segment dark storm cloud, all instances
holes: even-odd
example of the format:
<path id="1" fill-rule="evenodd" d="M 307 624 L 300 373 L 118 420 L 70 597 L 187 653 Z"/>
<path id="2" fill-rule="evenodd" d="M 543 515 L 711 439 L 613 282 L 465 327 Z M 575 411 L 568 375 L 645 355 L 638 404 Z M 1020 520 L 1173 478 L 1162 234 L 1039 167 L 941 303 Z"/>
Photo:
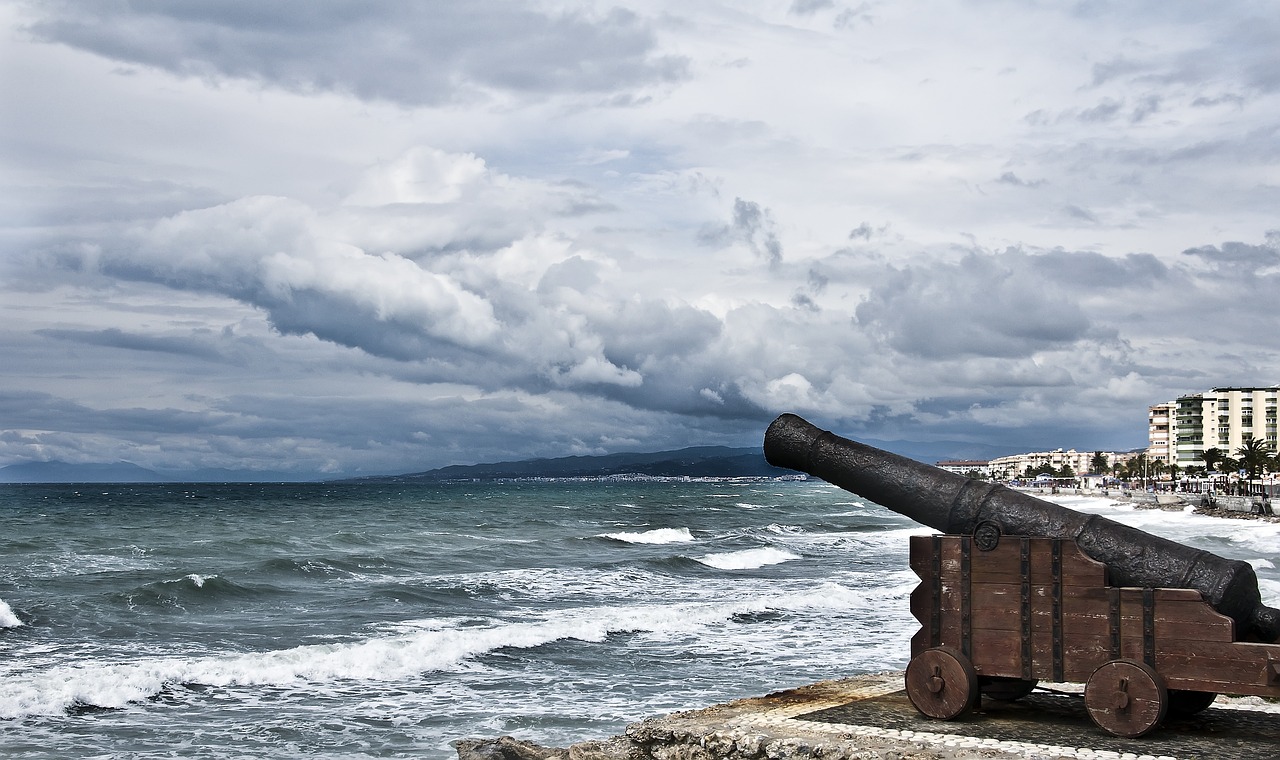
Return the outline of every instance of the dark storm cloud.
<path id="1" fill-rule="evenodd" d="M 410 105 L 431 105 L 464 98 L 487 89 L 534 94 L 586 92 L 610 93 L 679 80 L 685 76 L 685 60 L 660 54 L 648 23 L 629 11 L 616 9 L 598 17 L 581 12 L 542 13 L 521 3 L 498 0 L 455 2 L 371 3 L 342 0 L 211 0 L 173 3 L 154 0 L 65 1 L 32 5 L 36 19 L 29 28 L 40 39 L 80 48 L 117 61 L 162 69 L 184 76 L 244 79 L 303 93 L 329 91 Z"/>
<path id="2" fill-rule="evenodd" d="M 1272 239 L 1271 245 L 1251 245 L 1240 242 L 1228 242 L 1218 246 L 1204 246 L 1185 250 L 1182 255 L 1196 258 L 1212 265 L 1216 269 L 1237 275 L 1244 273 L 1252 274 L 1261 269 L 1280 265 L 1280 233 L 1274 232 L 1269 235 Z"/>
<path id="3" fill-rule="evenodd" d="M 218 348 L 205 340 L 199 339 L 157 336 L 130 333 L 114 328 L 102 330 L 43 329 L 35 331 L 38 335 L 89 345 L 162 353 L 219 361 L 226 358 Z"/>
<path id="4" fill-rule="evenodd" d="M 768 209 L 753 201 L 735 198 L 731 224 L 720 227 L 705 229 L 698 235 L 701 243 L 715 245 L 722 245 L 735 242 L 743 243 L 758 257 L 763 259 L 771 268 L 781 264 L 783 252 L 781 243 L 777 235 L 775 223 Z"/>
<path id="5" fill-rule="evenodd" d="M 905 354 L 936 359 L 970 356 L 1013 357 L 1059 348 L 1085 337 L 1090 329 L 1090 319 L 1059 284 L 1037 276 L 1024 254 L 1013 252 L 993 256 L 969 254 L 958 263 L 903 268 L 872 288 L 866 300 L 855 309 L 858 324 L 883 336 L 888 345 Z"/>
<path id="6" fill-rule="evenodd" d="M 1058 250 L 1041 253 L 1026 259 L 1027 265 L 1045 281 L 1076 292 L 1130 288 L 1138 284 L 1158 289 L 1170 276 L 1169 267 L 1151 254 L 1128 254 L 1122 257 L 1114 257 L 1092 252 L 1071 252 Z"/>
<path id="7" fill-rule="evenodd" d="M 233 416 L 212 411 L 193 412 L 176 409 L 118 408 L 97 409 L 49 394 L 36 392 L 0 392 L 0 419 L 4 419 L 7 428 L 44 430 L 55 420 L 59 431 L 74 433 L 98 433 L 102 431 L 137 434 L 170 433 L 198 434 L 210 432 L 230 420 Z"/>

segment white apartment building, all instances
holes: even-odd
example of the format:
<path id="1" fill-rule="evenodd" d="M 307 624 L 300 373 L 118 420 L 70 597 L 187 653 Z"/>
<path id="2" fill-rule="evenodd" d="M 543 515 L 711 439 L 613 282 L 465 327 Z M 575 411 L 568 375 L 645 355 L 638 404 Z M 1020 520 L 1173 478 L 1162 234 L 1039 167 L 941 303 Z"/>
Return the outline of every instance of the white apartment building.
<path id="1" fill-rule="evenodd" d="M 1224 387 L 1180 397 L 1175 401 L 1149 407 L 1149 458 L 1176 463 L 1182 467 L 1204 465 L 1200 455 L 1208 448 L 1218 448 L 1231 457 L 1248 439 L 1259 438 L 1277 450 L 1277 402 L 1280 397 L 1280 385 L 1262 388 Z"/>
<path id="2" fill-rule="evenodd" d="M 1029 469 L 1037 469 L 1046 464 L 1060 471 L 1065 464 L 1078 475 L 1089 474 L 1092 470 L 1090 464 L 1095 452 L 1057 449 L 1053 451 L 1019 454 L 996 458 L 990 461 L 989 470 L 992 478 L 999 480 L 1014 479 L 1020 477 Z M 1113 452 L 1103 452 L 1109 468 L 1118 461 L 1125 461 L 1130 455 Z"/>
<path id="3" fill-rule="evenodd" d="M 947 460 L 935 462 L 935 466 L 948 471 L 966 476 L 975 471 L 983 477 L 990 477 L 990 462 L 985 460 Z"/>
<path id="4" fill-rule="evenodd" d="M 1169 464 L 1177 461 L 1176 446 L 1177 441 L 1173 431 L 1177 408 L 1177 402 L 1168 402 L 1151 406 L 1148 411 L 1149 429 L 1149 443 L 1147 451 L 1148 461 Z"/>

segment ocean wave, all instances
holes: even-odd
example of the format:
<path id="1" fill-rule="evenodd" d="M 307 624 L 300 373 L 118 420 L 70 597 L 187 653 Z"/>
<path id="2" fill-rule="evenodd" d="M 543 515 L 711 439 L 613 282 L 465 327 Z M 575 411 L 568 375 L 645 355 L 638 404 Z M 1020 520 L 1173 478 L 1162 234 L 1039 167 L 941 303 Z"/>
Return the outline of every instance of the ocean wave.
<path id="1" fill-rule="evenodd" d="M 0 598 L 0 628 L 11 628 L 23 626 L 24 624 L 17 616 L 6 602 Z"/>
<path id="2" fill-rule="evenodd" d="M 639 532 L 624 532 L 601 534 L 602 537 L 627 543 L 640 544 L 657 544 L 690 543 L 696 540 L 687 528 L 662 528 Z"/>
<path id="3" fill-rule="evenodd" d="M 693 559 L 700 563 L 720 570 L 749 570 L 802 558 L 791 552 L 770 547 L 764 547 L 737 551 L 704 555 Z"/>
<path id="4" fill-rule="evenodd" d="M 192 573 L 179 578 L 153 582 L 125 591 L 116 592 L 113 596 L 124 601 L 129 607 L 184 608 L 188 605 L 212 604 L 231 599 L 255 598 L 278 591 L 273 587 L 247 587 L 217 575 L 203 575 Z"/>
<path id="5" fill-rule="evenodd" d="M 580 607 L 542 614 L 538 620 L 514 622 L 489 618 L 433 619 L 396 624 L 393 633 L 351 642 L 306 645 L 270 652 L 192 656 L 152 656 L 125 662 L 91 662 L 9 672 L 0 679 L 0 719 L 57 715 L 88 708 L 117 709 L 164 694 L 180 698 L 184 689 L 194 693 L 211 688 L 311 688 L 338 682 L 389 682 L 458 667 L 480 656 L 503 649 L 531 649 L 566 640 L 594 643 L 604 642 L 610 634 L 628 632 L 665 636 L 683 634 L 701 636 L 712 626 L 728 625 L 773 611 L 843 608 L 860 605 L 863 594 L 828 582 L 817 588 L 775 597 L 729 601 L 605 607 Z"/>

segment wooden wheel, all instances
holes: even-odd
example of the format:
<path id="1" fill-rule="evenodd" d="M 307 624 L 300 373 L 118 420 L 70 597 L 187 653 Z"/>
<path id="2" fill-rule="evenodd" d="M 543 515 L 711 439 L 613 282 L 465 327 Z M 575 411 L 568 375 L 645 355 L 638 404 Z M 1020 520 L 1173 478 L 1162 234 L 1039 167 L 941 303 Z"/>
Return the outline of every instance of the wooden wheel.
<path id="1" fill-rule="evenodd" d="M 1027 680 L 1019 678 L 992 676 L 979 678 L 980 695 L 1000 701 L 1013 701 L 1026 696 L 1031 693 L 1038 684 L 1038 680 Z"/>
<path id="2" fill-rule="evenodd" d="M 1169 689 L 1169 705 L 1168 712 L 1170 716 L 1184 717 L 1196 714 L 1208 708 L 1214 701 L 1217 695 L 1213 692 L 1193 691 L 1189 690 Z"/>
<path id="3" fill-rule="evenodd" d="M 978 678 L 975 670 L 969 659 L 958 651 L 945 647 L 938 647 L 922 652 L 911 660 L 906 670 L 905 679 L 906 692 L 913 706 L 926 716 L 949 721 L 962 715 L 973 707 L 979 697 Z"/>
<path id="4" fill-rule="evenodd" d="M 1163 720 L 1168 710 L 1170 699 L 1164 680 L 1151 666 L 1134 660 L 1122 659 L 1108 662 L 1097 668 L 1087 681 L 1084 694 L 1085 704 L 1093 722 L 1108 733 L 1127 738 L 1137 738 L 1155 729 Z"/>

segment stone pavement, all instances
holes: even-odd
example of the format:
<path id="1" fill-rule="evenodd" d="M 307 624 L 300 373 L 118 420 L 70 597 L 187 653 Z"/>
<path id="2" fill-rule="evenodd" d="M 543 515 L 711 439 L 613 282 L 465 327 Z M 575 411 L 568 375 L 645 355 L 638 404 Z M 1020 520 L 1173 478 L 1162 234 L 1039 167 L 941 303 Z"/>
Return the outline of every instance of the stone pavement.
<path id="1" fill-rule="evenodd" d="M 541 747 L 510 738 L 455 742 L 461 760 L 909 760 L 985 758 L 989 760 L 1084 758 L 1127 760 L 1272 760 L 1280 757 L 1280 706 L 1254 698 L 1220 699 L 1205 712 L 1184 720 L 1170 720 L 1150 736 L 1134 740 L 1119 739 L 1098 729 L 1087 717 L 1077 685 L 1052 685 L 1012 704 L 988 700 L 962 720 L 943 722 L 924 718 L 911 706 L 902 689 L 901 671 L 824 682 L 763 696 L 650 719 L 628 726 L 624 734 L 607 740 L 583 742 L 564 749 Z"/>
<path id="2" fill-rule="evenodd" d="M 926 718 L 915 711 L 903 691 L 895 691 L 796 716 L 796 720 L 827 722 L 838 725 L 870 726 L 917 735 L 927 732 L 983 740 L 987 745 L 1032 757 L 1171 757 L 1187 760 L 1271 760 L 1280 757 L 1280 715 L 1269 711 L 1280 707 L 1255 700 L 1221 700 L 1202 713 L 1180 719 L 1168 718 L 1161 728 L 1142 739 L 1130 740 L 1113 736 L 1096 727 L 1087 715 L 1078 686 L 1052 685 L 1013 703 L 986 699 L 977 710 L 956 721 L 940 722 Z"/>

